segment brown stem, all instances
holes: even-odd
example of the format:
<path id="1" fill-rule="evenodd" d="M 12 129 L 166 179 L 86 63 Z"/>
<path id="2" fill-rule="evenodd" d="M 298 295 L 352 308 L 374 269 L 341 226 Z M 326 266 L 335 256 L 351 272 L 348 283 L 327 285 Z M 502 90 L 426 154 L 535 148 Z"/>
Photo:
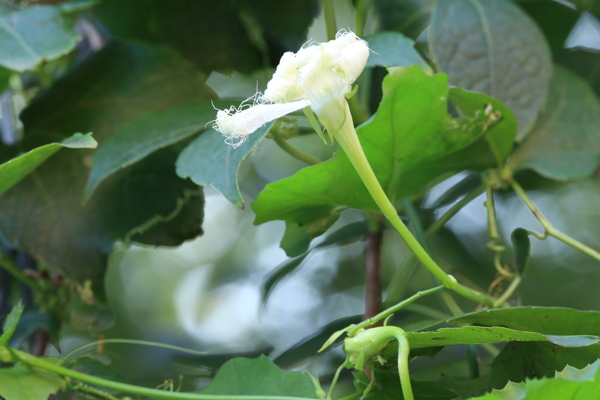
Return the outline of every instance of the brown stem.
<path id="1" fill-rule="evenodd" d="M 375 222 L 373 231 L 367 235 L 366 260 L 365 289 L 365 310 L 364 319 L 366 320 L 378 314 L 381 310 L 381 286 L 380 273 L 381 251 L 383 236 L 383 225 L 379 217 Z M 381 325 L 380 323 L 374 326 Z"/>

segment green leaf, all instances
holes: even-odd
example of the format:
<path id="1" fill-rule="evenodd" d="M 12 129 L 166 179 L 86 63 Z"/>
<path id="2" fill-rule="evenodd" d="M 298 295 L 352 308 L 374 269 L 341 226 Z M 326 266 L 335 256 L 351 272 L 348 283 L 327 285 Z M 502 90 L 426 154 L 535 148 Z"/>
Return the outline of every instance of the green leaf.
<path id="1" fill-rule="evenodd" d="M 600 360 L 581 369 L 574 368 L 570 366 L 566 366 L 564 370 L 556 373 L 555 378 L 544 378 L 537 380 L 528 379 L 524 382 L 520 383 L 509 382 L 506 387 L 500 390 L 493 390 L 490 394 L 477 398 L 477 400 L 560 400 L 568 399 L 571 400 L 586 400 L 595 398 L 600 391 Z"/>
<path id="2" fill-rule="evenodd" d="M 205 129 L 207 124 L 215 119 L 216 111 L 211 101 L 188 104 L 147 114 L 125 125 L 111 136 L 98 150 L 94 155 L 92 163 L 93 167 L 85 191 L 85 199 L 87 200 L 102 181 L 120 169 L 127 167 L 159 149 L 182 140 Z M 223 108 L 223 104 L 217 104 L 216 108 Z"/>
<path id="3" fill-rule="evenodd" d="M 254 359 L 236 358 L 227 362 L 220 368 L 212 382 L 200 393 L 204 395 L 245 395 L 268 396 L 284 396 L 308 398 L 316 398 L 315 389 L 311 380 L 307 374 L 299 372 L 289 372 L 280 369 L 265 356 Z"/>
<path id="4" fill-rule="evenodd" d="M 468 324 L 473 324 L 489 326 L 502 326 L 513 329 L 551 335 L 600 335 L 600 311 L 581 311 L 569 308 L 551 307 L 513 307 L 511 308 L 486 310 L 467 314 L 444 321 L 444 323 L 450 323 L 459 325 Z"/>
<path id="5" fill-rule="evenodd" d="M 95 15 L 112 34 L 118 37 L 132 38 L 171 46 L 205 72 L 216 70 L 230 72 L 234 70 L 247 73 L 270 64 L 276 66 L 284 51 L 297 51 L 306 40 L 309 27 L 318 13 L 318 2 L 314 0 L 289 0 L 285 2 L 276 2 L 269 0 L 227 0 L 199 3 L 193 0 L 181 0 L 175 3 L 153 0 L 106 0 L 94 10 Z"/>
<path id="6" fill-rule="evenodd" d="M 364 39 L 368 42 L 371 53 L 365 66 L 405 67 L 415 65 L 419 65 L 425 72 L 432 72 L 431 68 L 414 47 L 414 41 L 397 32 L 387 31 L 365 36 Z"/>
<path id="7" fill-rule="evenodd" d="M 287 257 L 295 257 L 305 252 L 309 249 L 311 241 L 324 233 L 336 222 L 339 217 L 339 212 L 333 209 L 331 214 L 319 219 L 306 224 L 299 224 L 288 222 L 286 222 L 286 228 L 284 236 L 281 241 L 280 246 L 286 253 Z"/>
<path id="8" fill-rule="evenodd" d="M 572 73 L 557 66 L 554 71 L 547 108 L 529 136 L 513 154 L 507 166 L 507 173 L 513 173 L 528 168 L 533 169 L 540 174 L 551 179 L 562 180 L 581 178 L 591 175 L 596 169 L 600 160 L 600 103 L 588 83 Z"/>
<path id="9" fill-rule="evenodd" d="M 429 24 L 431 4 L 428 0 L 376 0 L 374 3 L 378 18 L 382 30 L 393 30 L 401 32 L 408 37 L 416 40 Z"/>
<path id="10" fill-rule="evenodd" d="M 79 37 L 72 29 L 68 27 L 58 7 L 42 5 L 28 7 L 22 10 L 11 12 L 0 16 L 0 43 L 3 49 L 0 55 L 0 65 L 13 70 L 20 71 L 31 70 L 43 62 L 57 58 L 71 51 L 74 47 Z"/>
<path id="11" fill-rule="evenodd" d="M 495 158 L 497 165 L 501 167 L 513 149 L 514 140 L 517 134 L 517 120 L 513 112 L 500 102 L 492 97 L 482 93 L 471 92 L 458 88 L 454 88 L 450 90 L 450 99 L 455 106 L 464 114 L 469 115 L 475 115 L 476 112 L 490 106 L 499 112 L 498 117 L 502 119 L 502 123 L 493 125 L 486 131 L 485 138 L 489 145 L 489 149 Z"/>
<path id="12" fill-rule="evenodd" d="M 519 7 L 523 9 L 536 23 L 544 34 L 552 51 L 564 49 L 565 43 L 571 32 L 581 15 L 580 11 L 574 9 L 569 5 L 557 2 L 544 0 L 528 0 L 519 2 Z"/>
<path id="13" fill-rule="evenodd" d="M 20 156 L 0 165 L 0 195 L 5 192 L 25 177 L 59 150 L 64 147 L 73 149 L 84 148 L 95 148 L 98 144 L 91 136 L 91 134 L 82 134 L 79 133 L 58 143 L 53 143 L 36 148 Z"/>
<path id="14" fill-rule="evenodd" d="M 49 336 L 54 346 L 60 351 L 60 347 L 59 332 L 60 324 L 55 315 L 48 311 L 44 312 L 40 309 L 34 307 L 28 308 L 21 316 L 15 332 L 11 337 L 8 343 L 10 347 L 17 348 L 29 338 L 36 330 L 41 329 L 45 331 Z"/>
<path id="15" fill-rule="evenodd" d="M 76 281 L 90 279 L 101 286 L 108 253 L 116 240 L 129 241 L 132 236 L 149 231 L 153 226 L 172 220 L 179 211 L 198 194 L 196 184 L 177 178 L 174 165 L 180 150 L 171 145 L 116 173 L 106 179 L 86 205 L 82 207 L 82 198 L 90 170 L 91 150 L 59 152 L 39 168 L 0 197 L 0 228 L 8 240 L 55 270 Z M 94 131 L 94 137 L 101 145 L 125 124 L 150 113 L 185 104 L 209 99 L 213 94 L 190 63 L 169 49 L 140 44 L 112 42 L 79 65 L 34 99 L 21 115 L 25 131 L 23 148 L 30 149 L 58 141 L 76 131 Z M 185 225 L 177 233 L 172 226 L 167 230 L 174 233 L 173 241 L 178 241 L 187 233 L 198 233 L 198 228 L 192 231 Z M 201 206 L 196 215 L 203 215 Z"/>
<path id="16" fill-rule="evenodd" d="M 249 136 L 248 140 L 238 147 L 234 148 L 224 142 L 224 136 L 212 129 L 208 129 L 204 132 L 184 149 L 177 160 L 176 165 L 177 174 L 182 178 L 189 178 L 200 186 L 211 185 L 220 192 L 232 203 L 241 208 L 244 204 L 243 198 L 239 190 L 237 175 L 241 163 L 251 152 L 255 145 L 261 141 L 274 123 L 268 123 Z"/>
<path id="17" fill-rule="evenodd" d="M 600 68 L 600 53 L 593 51 L 587 51 L 583 48 L 565 49 L 555 53 L 554 58 L 555 62 L 573 72 L 575 72 L 582 78 L 588 82 L 598 97 L 600 94 L 600 76 L 597 72 L 598 68 Z"/>
<path id="18" fill-rule="evenodd" d="M 399 378 L 398 373 L 389 369 L 377 368 L 374 373 L 374 383 L 368 394 L 363 397 L 364 400 L 400 400 L 404 399 Z M 457 393 L 445 389 L 437 385 L 433 382 L 419 382 L 411 380 L 411 385 L 415 400 L 447 400 L 456 399 Z M 354 371 L 354 383 L 357 389 L 361 391 L 365 390 L 371 381 L 363 371 Z"/>
<path id="19" fill-rule="evenodd" d="M 600 342 L 600 337 L 591 335 L 545 335 L 535 332 L 531 332 L 519 331 L 502 327 L 490 327 L 466 326 L 458 328 L 442 328 L 437 331 L 431 332 L 409 332 L 405 334 L 409 341 L 411 349 L 462 344 L 473 344 L 496 343 L 514 341 L 545 341 L 565 347 L 582 347 L 594 345 Z"/>
<path id="20" fill-rule="evenodd" d="M 555 373 L 570 365 L 578 368 L 582 368 L 591 363 L 595 362 L 600 356 L 600 346 L 596 345 L 579 348 L 562 347 L 548 343 L 532 342 L 524 343 L 512 342 L 507 344 L 498 356 L 493 360 L 489 372 L 477 379 L 468 381 L 462 381 L 446 378 L 447 382 L 464 398 L 469 398 L 473 396 L 480 396 L 494 389 L 503 389 L 508 382 L 522 382 L 526 379 L 553 377 Z M 512 386 L 513 393 L 519 394 L 518 386 Z M 537 400 L 545 400 L 549 397 L 532 397 Z M 562 399 L 569 399 L 572 397 L 558 397 Z M 589 399 L 595 397 L 583 397 Z"/>
<path id="21" fill-rule="evenodd" d="M 50 372 L 40 371 L 33 371 L 22 364 L 13 367 L 0 369 L 0 395 L 7 400 L 46 400 L 52 394 L 54 394 L 66 386 L 64 380 L 58 375 Z"/>
<path id="22" fill-rule="evenodd" d="M 486 112 L 483 108 L 475 114 L 458 120 L 452 119 L 447 113 L 448 84 L 446 75 L 440 74 L 428 76 L 417 66 L 406 68 L 393 68 L 383 82 L 384 96 L 376 115 L 357 130 L 358 137 L 370 163 L 384 189 L 392 199 L 412 195 L 412 190 L 430 182 L 431 176 L 420 174 L 413 178 L 409 174 L 411 167 L 419 168 L 419 162 L 452 153 L 470 144 L 484 133 L 495 117 L 496 110 Z M 335 208 L 340 209 L 349 207 L 378 212 L 377 207 L 343 151 L 339 150 L 332 158 L 320 164 L 303 169 L 289 178 L 267 185 L 252 206 L 257 215 L 255 223 L 259 224 L 272 220 L 279 219 L 291 222 L 306 223 L 325 217 Z M 404 185 L 404 181 L 414 180 L 408 185 Z M 436 171 L 435 178 L 441 174 Z"/>
<path id="23" fill-rule="evenodd" d="M 0 338 L 0 346 L 5 346 L 8 342 L 14 333 L 16 329 L 24 309 L 23 305 L 19 302 L 17 305 L 12 308 L 11 312 L 7 316 L 3 326 L 3 332 Z"/>
<path id="24" fill-rule="evenodd" d="M 451 84 L 467 89 L 486 93 L 501 101 L 514 112 L 518 121 L 518 141 L 522 140 L 530 130 L 546 100 L 552 65 L 548 45 L 535 23 L 517 6 L 512 1 L 498 0 L 439 0 L 435 2 L 429 37 L 431 53 L 440 70 L 449 74 Z"/>
<path id="25" fill-rule="evenodd" d="M 528 231 L 522 228 L 518 228 L 513 231 L 511 235 L 511 239 L 513 244 L 515 255 L 515 261 L 516 267 L 522 277 L 526 275 L 531 253 L 531 244 L 529 236 Z"/>
<path id="26" fill-rule="evenodd" d="M 275 287 L 284 279 L 295 272 L 302 264 L 305 259 L 313 250 L 322 249 L 332 245 L 343 245 L 355 242 L 362 239 L 368 232 L 368 227 L 366 223 L 362 222 L 356 222 L 340 228 L 329 235 L 320 243 L 304 253 L 284 262 L 275 268 L 265 279 L 261 285 L 261 304 L 266 304 Z M 315 236 L 309 236 L 310 239 Z"/>

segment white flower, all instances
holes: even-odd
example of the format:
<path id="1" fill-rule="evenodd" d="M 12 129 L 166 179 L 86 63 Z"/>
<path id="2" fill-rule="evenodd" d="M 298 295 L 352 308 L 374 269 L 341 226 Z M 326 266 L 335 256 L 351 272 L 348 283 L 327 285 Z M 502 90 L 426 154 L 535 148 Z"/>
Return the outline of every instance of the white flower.
<path id="1" fill-rule="evenodd" d="M 268 122 L 300 109 L 310 106 L 331 136 L 351 119 L 344 95 L 351 91 L 351 85 L 364 69 L 369 53 L 368 44 L 351 32 L 342 30 L 336 35 L 336 39 L 325 43 L 308 45 L 295 53 L 288 52 L 283 55 L 278 66 L 263 95 L 258 93 L 246 101 L 238 108 L 233 107 L 218 111 L 214 128 L 226 137 L 226 142 L 236 147 L 245 141 L 248 135 Z M 253 105 L 247 105 L 250 100 Z"/>

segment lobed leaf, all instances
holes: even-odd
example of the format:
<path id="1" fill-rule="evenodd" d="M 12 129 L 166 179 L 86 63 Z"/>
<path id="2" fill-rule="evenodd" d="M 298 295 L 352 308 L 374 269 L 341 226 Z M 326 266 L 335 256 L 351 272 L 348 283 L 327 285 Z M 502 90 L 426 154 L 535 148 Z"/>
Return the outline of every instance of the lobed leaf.
<path id="1" fill-rule="evenodd" d="M 372 168 L 389 196 L 393 199 L 413 195 L 440 175 L 457 172 L 456 165 L 439 167 L 435 164 L 440 158 L 468 146 L 483 134 L 497 116 L 496 111 L 484 110 L 483 106 L 473 115 L 457 120 L 447 115 L 448 83 L 445 75 L 428 76 L 418 66 L 391 69 L 384 81 L 384 96 L 376 115 L 356 131 Z M 349 207 L 378 212 L 377 208 L 344 152 L 340 149 L 332 158 L 320 164 L 303 169 L 289 178 L 267 185 L 252 206 L 257 216 L 255 223 L 259 224 L 276 219 L 304 224 L 327 216 L 335 209 L 341 209 Z M 470 160 L 460 159 L 460 168 L 468 168 Z"/>

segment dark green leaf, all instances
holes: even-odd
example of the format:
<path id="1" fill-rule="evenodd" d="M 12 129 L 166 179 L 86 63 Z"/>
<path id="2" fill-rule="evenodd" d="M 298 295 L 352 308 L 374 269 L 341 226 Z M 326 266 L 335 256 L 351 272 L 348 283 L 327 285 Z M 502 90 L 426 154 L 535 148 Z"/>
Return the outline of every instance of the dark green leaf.
<path id="1" fill-rule="evenodd" d="M 118 0 L 107 0 L 94 9 L 97 18 L 116 36 L 134 38 L 169 45 L 207 72 L 214 70 L 250 72 L 267 64 L 276 65 L 284 51 L 297 51 L 306 40 L 308 29 L 318 12 L 318 4 L 316 0 L 292 0 L 284 2 L 274 2 L 270 0 L 224 0 L 216 2 L 185 0 L 174 3 L 157 0 L 130 0 L 125 2 Z"/>
<path id="2" fill-rule="evenodd" d="M 555 378 L 544 378 L 537 380 L 526 379 L 526 381 L 521 383 L 510 382 L 501 390 L 494 390 L 489 394 L 473 400 L 562 400 L 566 399 L 573 400 L 586 400 L 595 398 L 600 391 L 600 360 L 582 369 L 579 369 L 568 366 L 562 371 L 556 373 Z"/>
<path id="3" fill-rule="evenodd" d="M 503 389 L 508 382 L 523 382 L 527 378 L 532 379 L 536 378 L 551 377 L 568 365 L 578 368 L 582 368 L 591 363 L 595 362 L 600 356 L 600 345 L 595 345 L 579 348 L 562 347 L 550 343 L 530 342 L 526 343 L 512 342 L 507 344 L 498 356 L 493 360 L 490 371 L 479 378 L 469 381 L 460 381 L 448 378 L 446 379 L 453 389 L 466 398 L 474 396 L 479 396 L 494 389 Z M 535 397 L 533 399 L 546 400 L 546 397 Z M 560 397 L 561 400 L 566 399 L 571 397 Z"/>
<path id="4" fill-rule="evenodd" d="M 288 367 L 304 361 L 309 358 L 314 357 L 322 346 L 334 333 L 341 330 L 350 325 L 359 323 L 362 319 L 362 314 L 338 319 L 320 328 L 311 335 L 303 339 L 278 355 L 273 361 L 278 365 L 282 367 Z M 342 342 L 346 337 L 340 336 L 337 340 L 332 343 L 332 347 Z"/>
<path id="5" fill-rule="evenodd" d="M 198 185 L 211 185 L 221 192 L 230 202 L 239 207 L 244 205 L 243 198 L 239 190 L 237 175 L 241 163 L 250 153 L 256 144 L 260 142 L 272 126 L 272 123 L 268 123 L 249 136 L 249 139 L 236 149 L 225 143 L 222 135 L 211 128 L 204 132 L 183 150 L 176 163 L 177 173 L 181 178 L 189 178 Z"/>
<path id="6" fill-rule="evenodd" d="M 449 154 L 467 146 L 482 135 L 495 117 L 496 110 L 480 110 L 474 115 L 458 120 L 452 119 L 447 113 L 448 84 L 446 76 L 442 74 L 428 76 L 417 66 L 406 68 L 393 68 L 384 81 L 384 96 L 376 116 L 358 129 L 357 134 L 367 157 L 381 184 L 392 199 L 411 195 L 410 190 L 429 181 L 404 185 L 404 179 L 417 179 L 407 174 L 411 167 L 416 167 L 423 160 Z M 267 185 L 252 206 L 257 215 L 256 224 L 278 219 L 300 223 L 307 223 L 326 216 L 336 207 L 351 207 L 376 212 L 378 209 L 343 150 L 339 150 L 332 158 L 320 164 L 306 168 L 289 178 Z"/>
<path id="7" fill-rule="evenodd" d="M 9 368 L 0 369 L 0 395 L 7 400 L 47 400 L 50 395 L 65 387 L 65 382 L 60 376 L 50 372 L 40 371 L 34 371 L 23 365 L 19 365 Z"/>
<path id="8" fill-rule="evenodd" d="M 294 273 L 304 260 L 311 253 L 307 251 L 305 253 L 284 262 L 274 269 L 265 279 L 261 285 L 261 300 L 264 305 L 275 288 L 283 279 Z M 349 244 L 362 239 L 368 232 L 368 227 L 366 223 L 362 222 L 356 222 L 340 228 L 326 237 L 322 242 L 315 246 L 310 251 L 317 249 L 322 249 L 328 246 Z M 309 236 L 311 240 L 315 236 Z"/>
<path id="9" fill-rule="evenodd" d="M 431 207 L 432 208 L 439 208 L 451 204 L 455 202 L 461 197 L 476 189 L 482 184 L 481 179 L 481 175 L 478 173 L 469 173 L 466 177 L 462 179 L 437 198 Z"/>
<path id="10" fill-rule="evenodd" d="M 23 305 L 19 302 L 16 306 L 13 307 L 11 311 L 8 315 L 3 325 L 3 332 L 0 338 L 0 346 L 5 346 L 8 342 L 14 333 L 17 327 L 20 318 L 22 314 L 24 309 Z"/>
<path id="11" fill-rule="evenodd" d="M 42 5 L 44 6 L 32 6 L 0 16 L 0 44 L 3 50 L 0 54 L 0 65 L 13 70 L 20 71 L 30 70 L 45 61 L 57 58 L 71 51 L 74 47 L 79 37 L 73 30 L 68 27 L 58 7 Z"/>
<path id="12" fill-rule="evenodd" d="M 468 324 L 475 324 L 489 326 L 502 326 L 513 329 L 551 335 L 600 335 L 600 311 L 581 311 L 567 308 L 549 307 L 512 307 L 514 308 L 486 310 L 463 315 L 446 321 L 457 325 Z"/>
<path id="13" fill-rule="evenodd" d="M 153 246 L 179 246 L 191 238 L 203 235 L 202 225 L 204 217 L 204 207 L 205 201 L 203 192 L 200 188 L 199 190 L 188 192 L 183 202 L 178 203 L 178 207 L 169 215 L 160 219 L 157 223 L 146 230 L 141 231 L 131 236 L 131 240 L 137 242 Z"/>
<path id="14" fill-rule="evenodd" d="M 435 2 L 430 31 L 430 48 L 434 59 L 441 71 L 449 73 L 451 84 L 467 89 L 489 94 L 501 101 L 514 112 L 518 121 L 518 130 L 517 141 L 523 139 L 533 125 L 541 108 L 545 104 L 552 65 L 548 45 L 536 25 L 520 8 L 510 1 L 500 0 L 439 0 Z"/>
<path id="15" fill-rule="evenodd" d="M 404 399 L 399 379 L 398 373 L 387 369 L 379 368 L 375 370 L 374 379 L 374 383 L 369 393 L 362 398 L 366 400 L 393 400 Z M 445 389 L 437 385 L 433 382 L 419 382 L 410 380 L 415 400 L 445 400 L 456 399 L 457 393 Z M 364 391 L 371 381 L 362 370 L 354 373 L 354 382 L 357 389 Z"/>
<path id="16" fill-rule="evenodd" d="M 518 271 L 521 276 L 525 276 L 528 268 L 531 252 L 531 244 L 528 232 L 526 229 L 518 228 L 513 231 L 511 235 L 511 239 L 513 244 L 515 255 L 515 263 Z"/>
<path id="17" fill-rule="evenodd" d="M 102 181 L 115 172 L 128 166 L 159 149 L 182 140 L 205 129 L 207 124 L 215 119 L 216 111 L 211 101 L 188 104 L 148 114 L 125 125 L 111 136 L 98 150 L 94 155 L 90 176 L 86 186 L 85 197 L 88 200 L 92 193 Z M 223 108 L 221 104 L 217 103 L 216 108 Z"/>
<path id="18" fill-rule="evenodd" d="M 299 224 L 288 222 L 286 222 L 286 228 L 284 236 L 279 246 L 286 252 L 287 257 L 295 257 L 307 251 L 312 240 L 326 232 L 337 220 L 339 217 L 339 212 L 333 210 L 331 214 L 322 218 L 306 224 Z"/>
<path id="19" fill-rule="evenodd" d="M 431 3 L 426 0 L 375 0 L 375 8 L 380 21 L 382 30 L 392 30 L 401 32 L 408 37 L 416 40 L 418 36 L 422 33 L 429 23 L 431 8 Z"/>
<path id="20" fill-rule="evenodd" d="M 562 50 L 573 28 L 581 15 L 580 11 L 575 10 L 569 5 L 559 2 L 544 0 L 528 0 L 519 2 L 519 6 L 535 21 L 545 36 L 551 49 L 554 50 Z"/>
<path id="21" fill-rule="evenodd" d="M 204 395 L 239 395 L 284 396 L 308 398 L 317 398 L 313 384 L 310 378 L 307 374 L 299 372 L 288 372 L 280 369 L 264 355 L 256 359 L 236 358 L 224 364 L 218 372 L 212 382 L 200 393 Z"/>
<path id="22" fill-rule="evenodd" d="M 0 195 L 5 192 L 25 177 L 59 150 L 64 147 L 73 149 L 84 148 L 96 148 L 97 142 L 88 134 L 83 135 L 79 133 L 58 143 L 53 143 L 36 148 L 20 156 L 0 165 Z"/>
<path id="23" fill-rule="evenodd" d="M 17 348 L 29 338 L 36 330 L 40 329 L 46 332 L 49 336 L 56 348 L 60 350 L 59 329 L 60 325 L 55 316 L 49 312 L 44 312 L 37 308 L 29 308 L 22 314 L 16 329 L 9 342 L 9 345 L 14 348 Z"/>
<path id="24" fill-rule="evenodd" d="M 91 152 L 87 150 L 59 152 L 0 198 L 0 228 L 8 240 L 54 269 L 77 281 L 91 279 L 97 284 L 101 284 L 107 256 L 116 240 L 128 241 L 130 236 L 147 231 L 153 226 L 173 218 L 173 213 L 192 198 L 197 190 L 196 186 L 177 177 L 174 166 L 179 151 L 171 146 L 156 152 L 133 165 L 112 175 L 99 187 L 91 200 L 83 208 L 82 198 L 89 171 Z M 25 127 L 23 148 L 32 149 L 45 144 L 59 141 L 77 131 L 93 131 L 95 139 L 101 144 L 126 123 L 146 114 L 197 101 L 207 100 L 213 95 L 190 64 L 171 50 L 144 45 L 113 42 L 92 56 L 37 97 L 20 115 Z M 189 228 L 183 226 L 183 231 L 175 232 L 177 241 Z"/>
<path id="25" fill-rule="evenodd" d="M 549 102 L 545 111 L 529 136 L 513 154 L 507 166 L 512 173 L 527 168 L 531 168 L 542 175 L 551 179 L 564 180 L 580 178 L 588 176 L 596 170 L 600 157 L 600 103 L 588 84 L 576 75 L 560 67 L 555 67 L 550 90 Z"/>
<path id="26" fill-rule="evenodd" d="M 555 53 L 554 58 L 555 62 L 560 65 L 567 68 L 572 71 L 577 73 L 580 77 L 587 81 L 598 96 L 600 95 L 600 74 L 598 73 L 600 66 L 600 53 L 591 49 L 577 48 L 575 49 L 564 49 L 563 51 Z"/>
<path id="27" fill-rule="evenodd" d="M 390 31 L 386 32 L 379 32 L 375 34 L 366 36 L 364 39 L 368 42 L 371 53 L 367 61 L 367 66 L 406 67 L 414 65 L 418 65 L 425 71 L 431 71 L 431 67 L 427 63 L 416 50 L 414 47 L 414 41 L 397 32 Z"/>

